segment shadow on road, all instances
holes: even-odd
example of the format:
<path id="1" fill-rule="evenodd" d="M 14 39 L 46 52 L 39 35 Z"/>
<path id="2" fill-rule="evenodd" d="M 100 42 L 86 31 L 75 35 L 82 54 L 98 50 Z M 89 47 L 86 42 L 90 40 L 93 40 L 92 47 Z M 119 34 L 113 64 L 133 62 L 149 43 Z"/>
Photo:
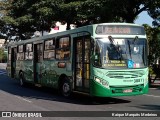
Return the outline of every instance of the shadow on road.
<path id="1" fill-rule="evenodd" d="M 144 109 L 148 110 L 152 110 L 157 111 L 155 110 L 160 110 L 160 105 L 141 105 L 139 106 L 135 106 L 138 108 L 143 109 L 146 110 Z"/>
<path id="2" fill-rule="evenodd" d="M 89 96 L 80 94 L 73 94 L 71 98 L 65 98 L 60 95 L 59 95 L 58 91 L 54 90 L 55 89 L 45 88 L 40 88 L 33 86 L 30 85 L 26 87 L 21 87 L 18 82 L 17 80 L 12 80 L 8 77 L 4 75 L 1 75 L 0 78 L 0 90 L 7 92 L 14 95 L 23 97 L 33 99 L 40 99 L 54 101 L 70 103 L 74 104 L 91 105 L 95 105 L 112 104 L 118 104 L 129 103 L 130 101 L 122 99 L 116 98 L 93 98 Z"/>
<path id="3" fill-rule="evenodd" d="M 150 86 L 150 88 L 155 88 L 160 90 L 160 83 L 152 83 Z"/>

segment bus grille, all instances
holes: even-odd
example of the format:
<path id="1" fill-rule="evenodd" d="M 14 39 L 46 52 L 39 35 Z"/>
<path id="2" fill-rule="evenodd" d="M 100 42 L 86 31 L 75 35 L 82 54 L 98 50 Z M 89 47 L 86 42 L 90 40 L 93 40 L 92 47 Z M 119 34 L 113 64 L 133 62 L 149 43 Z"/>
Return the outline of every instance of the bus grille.
<path id="1" fill-rule="evenodd" d="M 124 86 L 122 87 L 110 86 L 111 90 L 113 94 L 122 93 L 123 93 L 123 91 L 127 89 L 131 89 L 132 91 L 132 93 L 141 92 L 143 88 L 143 84 L 140 85 L 132 86 L 127 87 L 129 86 L 125 87 Z"/>
<path id="2" fill-rule="evenodd" d="M 114 72 L 110 71 L 108 72 L 107 77 L 112 78 L 120 79 L 124 79 L 133 78 L 141 77 L 146 73 L 142 70 L 138 70 L 140 71 L 112 71 Z"/>

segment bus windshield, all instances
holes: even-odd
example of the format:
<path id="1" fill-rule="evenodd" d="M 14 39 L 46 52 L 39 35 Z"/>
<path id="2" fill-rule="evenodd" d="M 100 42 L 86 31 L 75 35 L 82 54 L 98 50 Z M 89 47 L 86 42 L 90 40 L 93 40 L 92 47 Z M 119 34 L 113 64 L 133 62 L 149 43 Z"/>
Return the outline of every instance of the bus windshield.
<path id="1" fill-rule="evenodd" d="M 142 68 L 147 67 L 147 46 L 146 39 L 142 38 L 138 38 L 137 36 L 134 38 L 127 38 L 123 39 L 103 38 L 96 39 L 96 41 L 94 51 L 94 59 L 93 63 L 95 67 L 106 68 L 118 68 L 122 69 L 122 68 L 126 69 L 127 68 L 131 69 L 136 68 Z"/>

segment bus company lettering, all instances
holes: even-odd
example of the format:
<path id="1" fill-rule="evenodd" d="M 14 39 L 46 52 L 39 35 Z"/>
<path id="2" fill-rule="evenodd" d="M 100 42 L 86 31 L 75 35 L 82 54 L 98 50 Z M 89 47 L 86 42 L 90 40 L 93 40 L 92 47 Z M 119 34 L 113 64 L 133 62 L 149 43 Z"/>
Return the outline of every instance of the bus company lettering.
<path id="1" fill-rule="evenodd" d="M 118 67 L 125 67 L 126 65 L 125 61 L 121 60 L 123 61 L 116 60 L 112 60 L 110 61 L 106 64 L 104 65 L 110 67 L 115 67 L 113 66 Z"/>
<path id="2" fill-rule="evenodd" d="M 118 64 L 119 63 L 123 63 L 124 65 L 125 61 L 112 60 L 111 59 L 110 63 Z"/>
<path id="3" fill-rule="evenodd" d="M 26 113 L 22 113 L 12 112 L 12 117 L 42 117 L 41 113 L 32 113 L 28 112 Z"/>
<path id="4" fill-rule="evenodd" d="M 57 82 L 49 79 L 45 81 L 47 82 L 45 83 L 55 85 L 57 84 Z"/>
<path id="5" fill-rule="evenodd" d="M 134 83 L 143 82 L 145 80 L 141 79 L 134 79 Z"/>
<path id="6" fill-rule="evenodd" d="M 110 63 L 112 64 L 106 64 L 106 66 L 110 67 L 117 66 L 118 67 L 123 66 L 123 67 L 127 65 L 125 64 L 114 64 Z"/>
<path id="7" fill-rule="evenodd" d="M 143 79 L 135 79 L 133 80 L 123 80 L 123 82 L 132 82 L 136 83 L 143 82 Z"/>
<path id="8" fill-rule="evenodd" d="M 123 80 L 123 82 L 133 82 L 133 80 Z"/>

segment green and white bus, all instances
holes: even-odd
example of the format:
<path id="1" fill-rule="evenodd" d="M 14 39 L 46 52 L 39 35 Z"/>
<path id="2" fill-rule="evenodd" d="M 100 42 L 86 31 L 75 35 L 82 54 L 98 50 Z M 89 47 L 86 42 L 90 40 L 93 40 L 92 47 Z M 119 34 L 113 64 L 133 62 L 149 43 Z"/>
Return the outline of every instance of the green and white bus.
<path id="1" fill-rule="evenodd" d="M 69 96 L 73 92 L 77 92 L 86 93 L 92 96 L 104 97 L 125 96 L 137 95 L 144 94 L 148 92 L 148 72 L 147 59 L 148 49 L 146 36 L 145 31 L 143 27 L 135 24 L 121 23 L 102 23 L 98 24 L 90 25 L 70 30 L 40 37 L 37 37 L 23 41 L 13 42 L 8 45 L 8 62 L 7 67 L 8 75 L 13 78 L 18 79 L 22 86 L 27 83 L 31 83 L 37 86 L 45 86 L 55 88 L 61 91 L 64 96 Z"/>

